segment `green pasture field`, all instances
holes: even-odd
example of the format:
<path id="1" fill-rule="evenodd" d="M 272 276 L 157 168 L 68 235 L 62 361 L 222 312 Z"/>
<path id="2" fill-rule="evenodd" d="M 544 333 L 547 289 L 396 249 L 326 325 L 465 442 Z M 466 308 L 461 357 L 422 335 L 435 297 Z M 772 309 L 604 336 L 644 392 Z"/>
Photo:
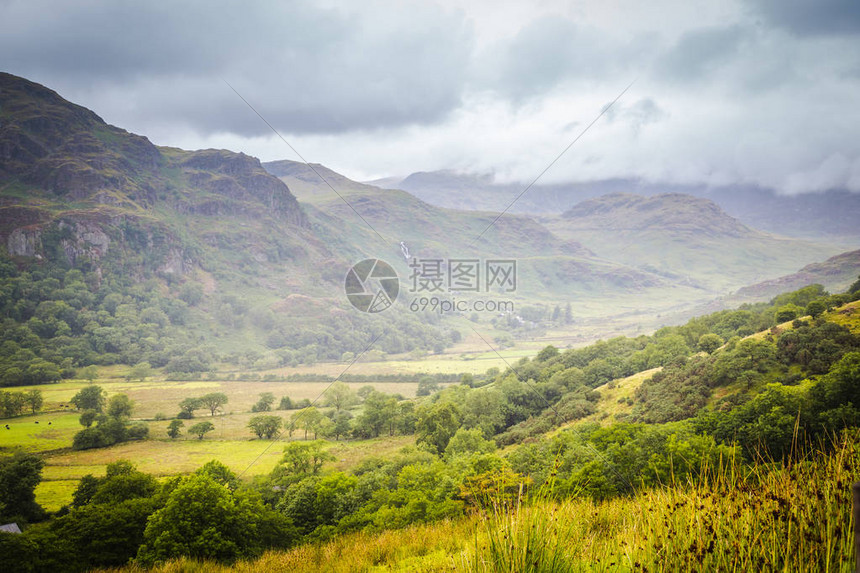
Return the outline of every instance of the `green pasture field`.
<path id="1" fill-rule="evenodd" d="M 142 471 L 158 476 L 168 476 L 192 472 L 210 460 L 217 459 L 239 474 L 249 477 L 270 472 L 281 457 L 284 444 L 289 440 L 305 439 L 303 430 L 281 435 L 277 440 L 262 440 L 253 435 L 246 425 L 254 414 L 249 411 L 261 392 L 273 392 L 278 402 L 283 395 L 295 400 L 318 398 L 330 384 L 326 382 L 196 381 L 177 382 L 152 379 L 142 382 L 130 382 L 115 378 L 95 380 L 110 396 L 123 392 L 135 401 L 134 419 L 145 421 L 151 430 L 148 440 L 127 442 L 107 448 L 78 451 L 71 450 L 73 436 L 83 428 L 78 421 L 79 415 L 69 403 L 70 398 L 89 383 L 78 379 L 54 384 L 13 388 L 17 392 L 35 388 L 41 390 L 45 399 L 44 410 L 36 414 L 4 419 L 0 425 L 0 451 L 10 451 L 17 448 L 44 454 L 43 480 L 36 490 L 37 501 L 49 510 L 56 510 L 69 502 L 80 478 L 87 474 L 104 475 L 106 464 L 123 459 L 130 460 Z M 336 459 L 330 464 L 339 470 L 352 467 L 366 457 L 392 454 L 403 447 L 414 444 L 414 436 L 385 437 L 369 440 L 331 442 L 329 449 Z M 153 420 L 158 412 L 173 418 L 178 411 L 177 403 L 185 397 L 199 396 L 211 392 L 223 392 L 230 398 L 224 410 L 213 417 L 208 410 L 197 410 L 193 419 L 183 421 L 182 436 L 172 441 L 165 433 L 170 420 Z M 400 394 L 407 398 L 415 397 L 417 383 L 370 383 L 379 391 Z M 212 421 L 216 428 L 201 440 L 186 434 L 188 427 L 202 420 Z M 268 413 L 288 420 L 293 411 L 276 410 Z M 350 383 L 355 391 L 364 383 Z"/>

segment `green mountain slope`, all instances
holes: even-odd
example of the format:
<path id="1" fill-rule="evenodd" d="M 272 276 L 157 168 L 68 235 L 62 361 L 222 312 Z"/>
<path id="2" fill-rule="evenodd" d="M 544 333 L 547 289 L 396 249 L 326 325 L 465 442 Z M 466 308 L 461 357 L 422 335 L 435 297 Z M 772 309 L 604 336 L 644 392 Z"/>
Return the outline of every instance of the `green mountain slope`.
<path id="1" fill-rule="evenodd" d="M 111 361 L 134 362 L 145 359 L 157 367 L 197 349 L 211 359 L 186 361 L 182 369 L 209 367 L 221 360 L 253 367 L 339 358 L 344 351 L 362 351 L 377 332 L 384 333 L 377 344 L 385 352 L 403 352 L 449 342 L 445 332 L 417 316 L 400 313 L 371 317 L 352 311 L 342 292 L 343 275 L 355 259 L 332 250 L 325 238 L 314 232 L 307 216 L 285 184 L 265 171 L 257 158 L 224 150 L 189 151 L 154 146 L 145 138 L 108 125 L 94 113 L 66 101 L 48 88 L 8 74 L 0 74 L 0 146 L 4 159 L 0 173 L 0 243 L 10 264 L 3 267 L 2 317 L 9 321 L 6 336 L 54 364 L 70 360 L 69 366 L 89 363 L 108 352 Z M 72 305 L 60 327 L 43 327 L 44 319 L 60 320 L 53 310 L 60 301 Z M 141 326 L 152 313 L 169 316 L 152 327 Z M 87 291 L 76 298 L 68 291 L 80 288 Z M 14 327 L 28 329 L 13 336 Z M 57 341 L 58 332 L 71 340 Z M 27 366 L 27 358 L 14 367 Z"/>
<path id="2" fill-rule="evenodd" d="M 410 270 L 400 252 L 399 243 L 403 240 L 413 257 L 426 258 L 440 257 L 517 258 L 519 286 L 511 298 L 524 303 L 577 303 L 578 316 L 596 316 L 629 311 L 618 306 L 618 298 L 637 294 L 643 309 L 672 307 L 685 301 L 701 300 L 702 291 L 695 286 L 678 284 L 673 280 L 647 270 L 595 255 L 591 249 L 575 240 L 562 238 L 532 217 L 508 213 L 497 219 L 498 213 L 479 211 L 461 211 L 436 207 L 400 190 L 384 189 L 350 180 L 321 166 L 315 165 L 316 173 L 307 165 L 290 161 L 264 163 L 265 168 L 289 185 L 304 207 L 315 230 L 343 252 L 350 252 L 357 245 L 369 245 L 394 258 L 401 276 L 409 276 Z M 364 221 L 352 212 L 353 207 L 385 240 L 380 240 Z"/>

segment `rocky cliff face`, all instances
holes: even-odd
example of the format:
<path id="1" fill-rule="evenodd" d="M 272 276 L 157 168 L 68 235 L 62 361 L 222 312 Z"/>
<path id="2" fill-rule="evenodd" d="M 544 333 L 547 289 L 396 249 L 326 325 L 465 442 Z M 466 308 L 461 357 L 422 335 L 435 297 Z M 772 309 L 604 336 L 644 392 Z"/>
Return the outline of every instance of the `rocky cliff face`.
<path id="1" fill-rule="evenodd" d="M 93 112 L 67 101 L 49 89 L 10 74 L 0 73 L 0 243 L 15 257 L 31 258 L 60 257 L 73 266 L 93 263 L 97 268 L 108 255 L 118 255 L 126 249 L 142 250 L 149 269 L 168 274 L 185 274 L 197 263 L 185 241 L 194 239 L 182 217 L 190 215 L 214 218 L 202 228 L 248 227 L 250 223 L 271 225 L 281 232 L 292 227 L 307 233 L 307 218 L 286 184 L 266 172 L 256 158 L 223 150 L 186 151 L 156 147 L 146 138 L 107 124 Z"/>
<path id="2" fill-rule="evenodd" d="M 171 164 L 179 167 L 190 186 L 202 192 L 196 195 L 185 195 L 181 201 L 181 207 L 191 212 L 206 215 L 235 215 L 273 214 L 291 224 L 303 227 L 307 227 L 307 218 L 286 184 L 269 174 L 262 166 L 258 159 L 241 153 L 212 149 L 192 152 L 183 152 L 171 160 Z"/>

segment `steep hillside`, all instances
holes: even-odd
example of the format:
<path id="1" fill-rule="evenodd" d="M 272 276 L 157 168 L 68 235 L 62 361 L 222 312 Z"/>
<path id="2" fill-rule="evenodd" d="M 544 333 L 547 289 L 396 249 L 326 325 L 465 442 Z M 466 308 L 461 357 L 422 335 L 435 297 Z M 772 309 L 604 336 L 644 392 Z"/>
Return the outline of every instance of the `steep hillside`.
<path id="1" fill-rule="evenodd" d="M 146 138 L 106 124 L 96 114 L 69 102 L 47 88 L 7 73 L 0 75 L 0 253 L 3 259 L 1 311 L 8 323 L 4 336 L 54 364 L 85 365 L 107 351 L 110 361 L 148 361 L 158 367 L 187 352 L 200 351 L 210 359 L 184 362 L 183 370 L 208 368 L 220 360 L 260 367 L 339 358 L 343 352 L 363 350 L 371 339 L 370 328 L 387 332 L 378 342 L 383 352 L 402 352 L 449 342 L 445 332 L 413 315 L 368 316 L 353 312 L 342 294 L 343 276 L 355 258 L 334 251 L 314 229 L 287 185 L 263 169 L 258 159 L 226 150 L 187 151 L 153 146 Z M 35 339 L 13 329 L 22 327 L 38 335 Z M 55 309 L 71 305 L 62 319 Z"/>
<path id="2" fill-rule="evenodd" d="M 179 238 L 189 230 L 178 218 L 233 217 L 272 224 L 295 235 L 294 244 L 307 227 L 306 217 L 286 185 L 267 174 L 256 159 L 232 152 L 211 150 L 195 152 L 157 148 L 145 138 L 109 125 L 91 111 L 70 103 L 51 90 L 8 74 L 0 74 L 0 146 L 4 159 L 0 172 L 0 236 L 12 256 L 51 258 L 50 248 L 58 245 L 67 263 L 75 267 L 85 258 L 97 268 L 100 260 L 126 248 L 145 251 L 152 259 L 139 272 L 152 270 L 183 275 L 211 256 L 204 240 L 199 244 Z M 56 229 L 62 236 L 56 245 L 47 245 L 43 239 Z M 169 211 L 178 217 L 165 217 Z"/>

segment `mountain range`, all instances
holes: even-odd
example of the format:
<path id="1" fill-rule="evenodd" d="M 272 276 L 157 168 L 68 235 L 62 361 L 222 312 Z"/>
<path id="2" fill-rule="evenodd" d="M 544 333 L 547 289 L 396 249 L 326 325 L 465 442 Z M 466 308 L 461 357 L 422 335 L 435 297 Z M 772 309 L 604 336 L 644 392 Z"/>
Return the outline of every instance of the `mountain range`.
<path id="1" fill-rule="evenodd" d="M 527 186 L 526 182 L 500 183 L 490 174 L 463 173 L 449 170 L 417 172 L 404 177 L 391 177 L 372 182 L 383 187 L 394 187 L 405 190 L 426 201 L 440 206 L 457 209 L 499 210 L 509 206 L 512 212 L 539 215 L 561 214 L 582 201 L 613 193 L 631 193 L 648 196 L 668 194 L 681 194 L 710 199 L 731 216 L 756 229 L 791 236 L 817 238 L 824 237 L 845 238 L 850 241 L 860 236 L 860 194 L 841 189 L 832 189 L 817 193 L 781 194 L 774 190 L 753 186 L 715 186 L 656 183 L 624 178 L 564 184 L 535 184 L 521 198 L 516 199 Z"/>
<path id="2" fill-rule="evenodd" d="M 630 193 L 622 181 L 590 187 L 597 196 L 560 206 L 571 197 L 568 186 L 539 187 L 526 195 L 520 208 L 543 201 L 545 209 L 537 213 L 515 212 L 501 215 L 493 181 L 446 174 L 417 174 L 399 182 L 399 189 L 355 182 L 324 166 L 284 160 L 262 164 L 256 158 L 226 150 L 189 151 L 153 145 L 147 138 L 107 124 L 93 112 L 69 102 L 47 88 L 7 73 L 0 75 L 0 241 L 18 268 L 54 264 L 83 269 L 108 281 L 120 276 L 140 281 L 156 278 L 171 293 L 171 285 L 200 284 L 207 298 L 192 324 L 209 340 L 238 347 L 265 348 L 272 321 L 249 321 L 234 331 L 212 325 L 225 300 L 240 298 L 246 306 L 272 316 L 283 332 L 301 331 L 303 345 L 318 345 L 369 322 L 391 329 L 391 351 L 397 350 L 396 334 L 420 325 L 443 332 L 462 327 L 457 319 L 390 313 L 368 318 L 350 307 L 341 289 L 350 265 L 367 257 L 383 258 L 394 266 L 406 290 L 414 259 L 517 259 L 518 289 L 508 295 L 516 304 L 546 307 L 571 304 L 576 318 L 608 325 L 608 317 L 647 316 L 694 306 L 754 283 L 774 279 L 847 250 L 851 233 L 811 233 L 814 227 L 804 227 L 801 238 L 757 230 L 746 221 L 727 213 L 715 200 L 684 193 Z M 829 274 L 831 288 L 849 283 L 846 272 Z M 832 264 L 847 269 L 857 260 L 856 252 Z M 359 337 L 346 345 L 358 352 L 365 338 Z M 850 215 L 854 197 L 842 197 Z M 814 269 L 802 275 L 812 280 L 819 276 Z"/>

